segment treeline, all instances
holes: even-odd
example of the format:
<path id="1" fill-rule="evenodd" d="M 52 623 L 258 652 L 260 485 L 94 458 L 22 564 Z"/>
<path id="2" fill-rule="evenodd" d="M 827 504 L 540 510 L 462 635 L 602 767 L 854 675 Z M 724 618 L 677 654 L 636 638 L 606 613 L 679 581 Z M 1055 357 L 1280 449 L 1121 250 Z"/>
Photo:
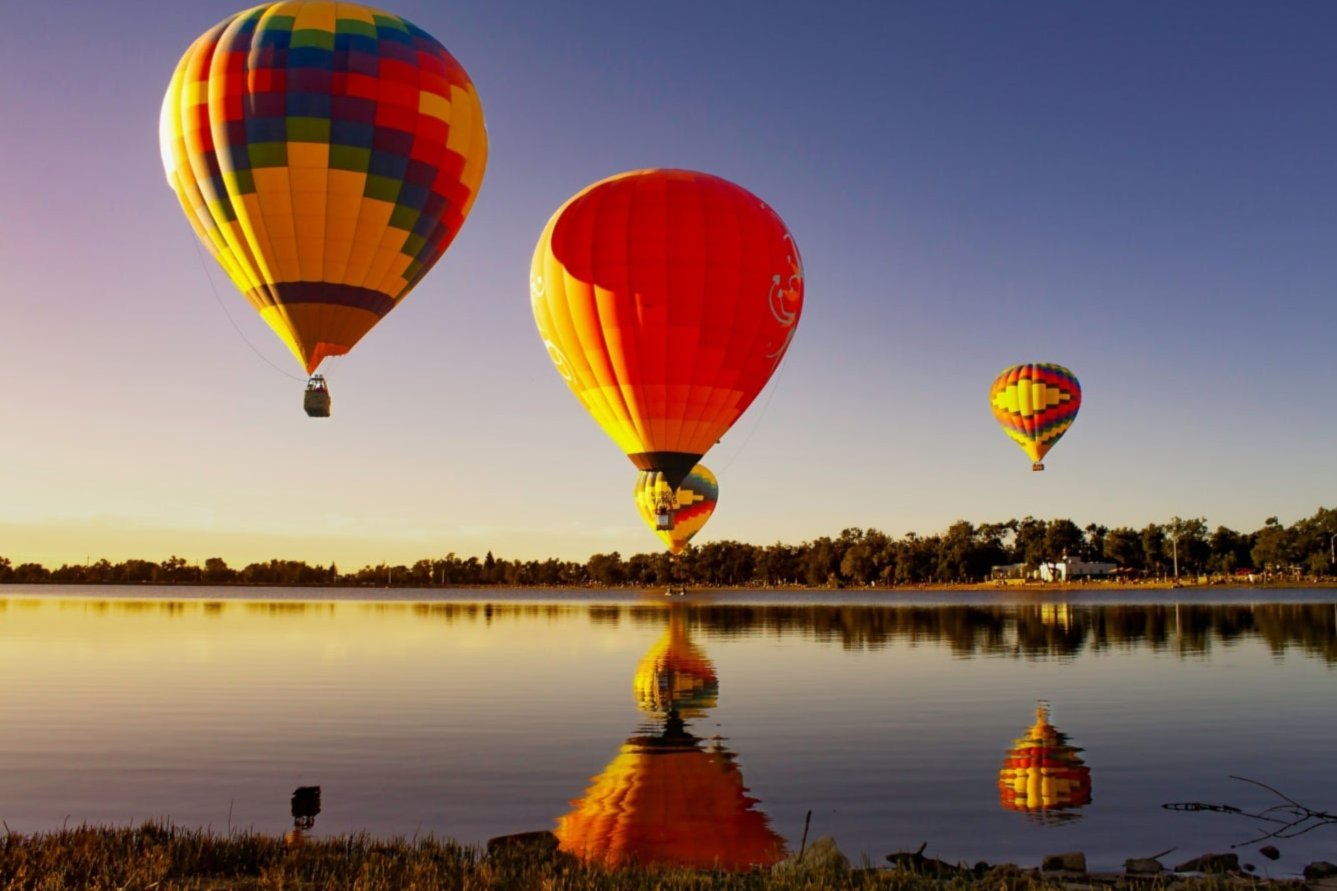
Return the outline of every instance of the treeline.
<path id="1" fill-rule="evenodd" d="M 1203 518 L 1175 518 L 1138 529 L 1090 524 L 1082 528 L 1069 519 L 1040 520 L 1033 517 L 978 525 L 961 520 L 937 535 L 893 537 L 875 529 L 852 528 L 797 545 L 780 543 L 764 546 L 720 540 L 689 548 L 677 559 L 665 552 L 643 553 L 624 558 L 617 552 L 593 554 L 584 563 L 554 559 L 525 561 L 449 554 L 406 565 L 370 565 L 349 573 L 300 561 L 275 559 L 235 569 L 219 558 L 208 558 L 201 567 L 175 556 L 161 562 L 133 559 L 114 564 L 106 560 L 51 569 L 35 563 L 14 564 L 0 556 L 0 583 L 273 585 L 433 587 L 688 584 L 712 586 L 886 586 L 934 583 L 977 583 L 988 579 L 994 566 L 1024 564 L 1030 571 L 1065 558 L 1115 563 L 1125 574 L 1157 577 L 1191 574 L 1229 575 L 1245 569 L 1282 576 L 1332 575 L 1337 554 L 1337 509 L 1320 508 L 1314 515 L 1287 526 L 1271 516 L 1258 531 L 1239 532 L 1220 525 L 1211 531 Z"/>

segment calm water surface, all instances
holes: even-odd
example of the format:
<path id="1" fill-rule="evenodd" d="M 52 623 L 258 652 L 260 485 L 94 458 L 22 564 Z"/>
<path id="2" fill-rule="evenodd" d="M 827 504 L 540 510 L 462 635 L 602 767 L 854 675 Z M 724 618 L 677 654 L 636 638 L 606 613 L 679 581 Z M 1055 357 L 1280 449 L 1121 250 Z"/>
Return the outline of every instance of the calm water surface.
<path id="1" fill-rule="evenodd" d="M 473 843 L 520 830 L 555 829 L 571 849 L 609 860 L 631 854 L 690 862 L 726 855 L 765 862 L 798 845 L 811 809 L 810 839 L 829 834 L 856 860 L 919 847 L 946 860 L 1035 863 L 1046 853 L 1083 849 L 1093 868 L 1119 868 L 1124 858 L 1174 850 L 1167 863 L 1240 844 L 1241 859 L 1273 875 L 1293 875 L 1312 859 L 1337 860 L 1337 824 L 1274 842 L 1283 853 L 1275 864 L 1256 855 L 1257 837 L 1275 827 L 1235 815 L 1165 810 L 1163 803 L 1197 801 L 1260 809 L 1280 802 L 1273 793 L 1230 776 L 1257 779 L 1318 810 L 1337 810 L 1337 599 L 1331 591 L 1113 592 L 1046 596 L 699 594 L 677 599 L 596 592 L 386 591 L 394 600 L 367 601 L 368 590 L 5 587 L 0 595 L 0 816 L 12 832 L 166 819 L 181 825 L 280 833 L 292 825 L 288 800 L 298 785 L 323 789 L 314 834 L 436 835 Z"/>

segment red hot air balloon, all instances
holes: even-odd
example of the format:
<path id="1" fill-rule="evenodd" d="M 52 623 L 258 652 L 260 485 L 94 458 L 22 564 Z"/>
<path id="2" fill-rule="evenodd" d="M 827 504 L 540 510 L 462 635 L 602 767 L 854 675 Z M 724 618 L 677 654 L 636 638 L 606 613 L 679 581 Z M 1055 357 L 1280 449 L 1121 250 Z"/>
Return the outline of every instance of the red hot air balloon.
<path id="1" fill-rule="evenodd" d="M 550 219 L 537 244 L 531 270 L 531 299 L 538 331 L 556 367 L 588 411 L 640 470 L 660 472 L 675 491 L 709 448 L 717 442 L 760 393 L 785 354 L 801 315 L 804 286 L 802 263 L 794 241 L 778 214 L 752 193 L 718 176 L 683 170 L 653 169 L 624 173 L 592 185 L 571 198 Z"/>

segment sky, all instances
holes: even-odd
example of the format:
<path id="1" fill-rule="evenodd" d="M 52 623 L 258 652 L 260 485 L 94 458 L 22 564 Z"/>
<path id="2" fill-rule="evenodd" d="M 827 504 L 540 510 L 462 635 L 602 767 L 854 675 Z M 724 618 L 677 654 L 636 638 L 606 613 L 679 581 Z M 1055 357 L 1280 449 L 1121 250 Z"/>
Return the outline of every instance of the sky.
<path id="1" fill-rule="evenodd" d="M 10 8 L 0 42 L 0 553 L 15 563 L 221 557 L 234 566 L 277 557 L 352 568 L 452 554 L 534 559 L 659 550 L 631 502 L 635 469 L 590 418 L 553 369 L 535 330 L 528 294 L 529 261 L 546 219 L 574 192 L 613 173 L 654 166 L 698 169 L 730 179 L 767 201 L 786 222 L 804 257 L 806 305 L 788 355 L 765 390 L 704 461 L 720 479 L 720 505 L 696 541 L 803 542 L 850 527 L 933 534 L 962 519 L 977 523 L 1032 516 L 1137 528 L 1178 515 L 1251 532 L 1272 515 L 1289 524 L 1333 503 L 1337 307 L 1337 102 L 1337 5 L 1326 2 L 1028 3 L 739 0 L 665 3 L 399 0 L 384 7 L 434 34 L 468 70 L 485 108 L 491 155 L 479 197 L 453 246 L 408 298 L 345 357 L 325 362 L 334 416 L 307 419 L 298 364 L 198 245 L 163 174 L 158 146 L 158 106 L 178 58 L 197 35 L 242 7 L 229 0 L 72 0 Z M 1083 382 L 1082 412 L 1039 474 L 995 425 L 987 386 L 1005 366 L 1034 361 L 1062 363 Z"/>

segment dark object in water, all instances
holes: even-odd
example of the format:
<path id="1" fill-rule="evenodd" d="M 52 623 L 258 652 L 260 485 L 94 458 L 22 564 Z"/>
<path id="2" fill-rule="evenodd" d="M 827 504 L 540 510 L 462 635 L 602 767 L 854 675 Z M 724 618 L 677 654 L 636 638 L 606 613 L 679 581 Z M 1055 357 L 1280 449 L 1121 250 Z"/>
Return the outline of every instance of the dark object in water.
<path id="1" fill-rule="evenodd" d="M 304 408 L 309 417 L 330 417 L 331 399 L 328 388 L 322 375 L 316 374 L 309 379 L 304 395 Z"/>
<path id="2" fill-rule="evenodd" d="M 294 825 L 296 829 L 307 830 L 313 828 L 315 819 L 321 808 L 320 797 L 321 791 L 318 785 L 308 787 L 299 787 L 293 792 L 291 800 L 291 814 L 294 819 Z"/>

